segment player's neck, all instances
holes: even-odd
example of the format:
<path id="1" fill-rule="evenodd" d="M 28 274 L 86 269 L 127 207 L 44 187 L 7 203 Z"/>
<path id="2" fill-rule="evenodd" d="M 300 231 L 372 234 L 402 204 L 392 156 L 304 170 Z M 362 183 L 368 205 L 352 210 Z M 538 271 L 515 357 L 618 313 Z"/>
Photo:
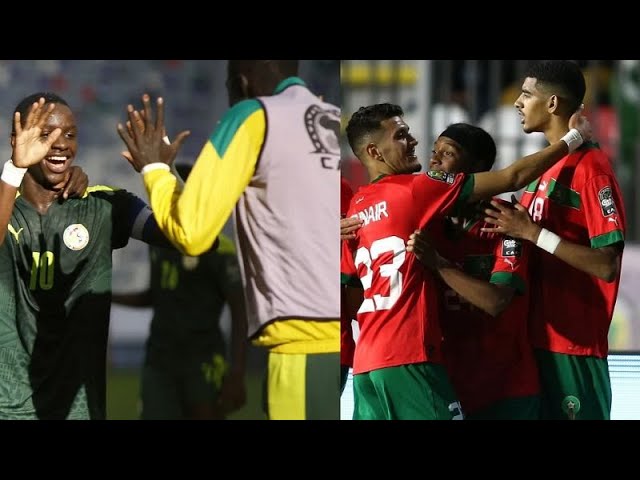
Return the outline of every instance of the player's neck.
<path id="1" fill-rule="evenodd" d="M 367 171 L 369 179 L 369 183 L 374 183 L 381 178 L 387 175 L 388 175 L 388 173 L 381 170 L 381 169 L 375 168 L 377 169 L 368 169 Z"/>
<path id="2" fill-rule="evenodd" d="M 40 214 L 45 214 L 50 206 L 59 198 L 62 193 L 61 189 L 55 190 L 46 188 L 37 182 L 29 172 L 27 172 L 21 185 L 20 192 L 24 199 L 30 203 Z"/>
<path id="3" fill-rule="evenodd" d="M 551 144 L 558 142 L 563 136 L 567 134 L 569 130 L 568 123 L 568 119 L 558 119 L 558 121 L 552 123 L 544 132 L 545 137 L 547 141 Z"/>

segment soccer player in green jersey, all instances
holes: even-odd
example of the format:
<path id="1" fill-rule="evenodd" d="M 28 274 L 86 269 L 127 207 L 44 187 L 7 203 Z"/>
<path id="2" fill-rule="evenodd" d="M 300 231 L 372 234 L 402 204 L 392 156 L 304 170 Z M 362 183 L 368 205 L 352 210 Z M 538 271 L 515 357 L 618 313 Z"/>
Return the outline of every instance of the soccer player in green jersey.
<path id="1" fill-rule="evenodd" d="M 65 179 L 77 152 L 77 127 L 72 111 L 66 102 L 56 94 L 38 93 L 27 97 L 16 106 L 11 141 L 14 165 L 6 165 L 1 178 L 19 190 L 0 251 L 0 419 L 105 419 L 105 368 L 111 296 L 112 249 L 125 247 L 130 237 L 159 245 L 170 245 L 158 229 L 151 211 L 142 200 L 128 192 L 107 187 L 90 187 L 82 198 L 70 198 L 62 202 L 63 193 L 57 186 Z M 24 161 L 24 149 L 30 152 L 29 161 Z M 44 109 L 45 102 L 53 105 Z"/>
<path id="2" fill-rule="evenodd" d="M 243 406 L 246 400 L 245 381 L 246 338 L 247 326 L 243 291 L 234 243 L 227 236 L 219 235 L 220 247 L 197 256 L 187 256 L 176 250 L 150 246 L 151 271 L 149 288 L 143 292 L 113 295 L 113 303 L 137 307 L 153 307 L 153 315 L 146 347 L 141 389 L 142 405 L 141 419 L 223 419 L 229 413 Z M 226 303 L 229 307 L 231 315 L 231 339 L 230 366 L 226 361 L 226 347 L 220 326 L 221 314 Z M 181 178 L 186 179 L 192 167 L 186 164 L 179 164 L 176 169 Z"/>

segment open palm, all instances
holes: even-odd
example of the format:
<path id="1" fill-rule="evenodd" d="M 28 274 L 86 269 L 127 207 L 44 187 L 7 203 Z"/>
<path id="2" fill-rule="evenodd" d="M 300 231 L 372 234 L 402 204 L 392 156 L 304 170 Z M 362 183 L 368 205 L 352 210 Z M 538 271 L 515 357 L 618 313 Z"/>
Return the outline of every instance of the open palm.
<path id="1" fill-rule="evenodd" d="M 15 141 L 13 149 L 12 161 L 16 167 L 25 168 L 38 163 L 44 158 L 50 149 L 52 144 L 57 140 L 61 133 L 61 129 L 57 128 L 48 134 L 46 138 L 42 138 L 42 130 L 50 114 L 55 107 L 52 103 L 45 106 L 45 102 L 44 98 L 40 98 L 38 102 L 34 102 L 27 116 L 24 127 L 22 125 L 20 112 L 16 112 L 14 116 L 14 121 Z"/>

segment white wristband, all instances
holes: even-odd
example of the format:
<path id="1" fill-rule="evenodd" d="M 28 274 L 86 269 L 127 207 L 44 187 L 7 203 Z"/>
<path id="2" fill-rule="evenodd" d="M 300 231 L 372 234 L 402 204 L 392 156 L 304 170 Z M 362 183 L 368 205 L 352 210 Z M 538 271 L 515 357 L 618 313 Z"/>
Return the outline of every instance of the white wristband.
<path id="1" fill-rule="evenodd" d="M 571 153 L 581 146 L 583 142 L 583 139 L 580 133 L 577 129 L 572 129 L 564 136 L 563 136 L 561 140 L 565 141 L 569 149 L 569 153 Z"/>
<path id="2" fill-rule="evenodd" d="M 161 162 L 155 162 L 145 165 L 141 170 L 141 174 L 144 175 L 149 172 L 160 169 L 168 171 L 170 171 L 170 167 L 166 164 Z"/>
<path id="3" fill-rule="evenodd" d="M 19 188 L 24 177 L 27 171 L 27 168 L 16 167 L 10 159 L 5 163 L 0 179 L 6 183 L 16 188 Z"/>
<path id="4" fill-rule="evenodd" d="M 544 228 L 542 228 L 536 243 L 538 247 L 554 255 L 554 253 L 562 239 L 554 233 Z"/>

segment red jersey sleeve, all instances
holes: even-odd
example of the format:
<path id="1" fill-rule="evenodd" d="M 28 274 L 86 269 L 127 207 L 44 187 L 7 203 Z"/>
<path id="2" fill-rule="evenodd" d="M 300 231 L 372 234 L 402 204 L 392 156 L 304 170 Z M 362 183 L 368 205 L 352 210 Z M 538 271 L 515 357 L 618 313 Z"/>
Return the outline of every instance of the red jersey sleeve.
<path id="1" fill-rule="evenodd" d="M 353 191 L 345 178 L 341 176 L 341 203 L 340 201 L 341 218 L 345 217 L 347 213 L 349 208 L 350 202 L 353 196 Z"/>
<path id="2" fill-rule="evenodd" d="M 582 200 L 589 236 L 592 248 L 601 248 L 615 243 L 624 241 L 625 225 L 624 213 L 619 210 L 622 206 L 620 190 L 615 179 L 608 175 L 599 175 L 587 180 L 582 196 Z"/>
<path id="3" fill-rule="evenodd" d="M 509 286 L 515 289 L 517 293 L 524 294 L 526 290 L 526 280 L 528 277 L 528 259 L 529 247 L 528 243 L 522 240 L 506 236 L 502 236 L 497 239 L 494 254 L 495 260 L 490 280 L 492 284 Z"/>
<path id="4" fill-rule="evenodd" d="M 355 252 L 353 252 L 352 242 L 348 241 L 342 241 L 341 250 L 341 284 L 362 288 L 362 285 L 357 273 L 354 260 L 354 256 Z"/>
<path id="5" fill-rule="evenodd" d="M 413 189 L 412 193 L 417 205 L 426 208 L 422 218 L 433 218 L 434 216 L 455 215 L 457 209 L 466 203 L 473 190 L 474 176 L 461 173 L 456 175 L 440 171 L 428 171 L 424 174 L 418 175 L 413 184 Z"/>

